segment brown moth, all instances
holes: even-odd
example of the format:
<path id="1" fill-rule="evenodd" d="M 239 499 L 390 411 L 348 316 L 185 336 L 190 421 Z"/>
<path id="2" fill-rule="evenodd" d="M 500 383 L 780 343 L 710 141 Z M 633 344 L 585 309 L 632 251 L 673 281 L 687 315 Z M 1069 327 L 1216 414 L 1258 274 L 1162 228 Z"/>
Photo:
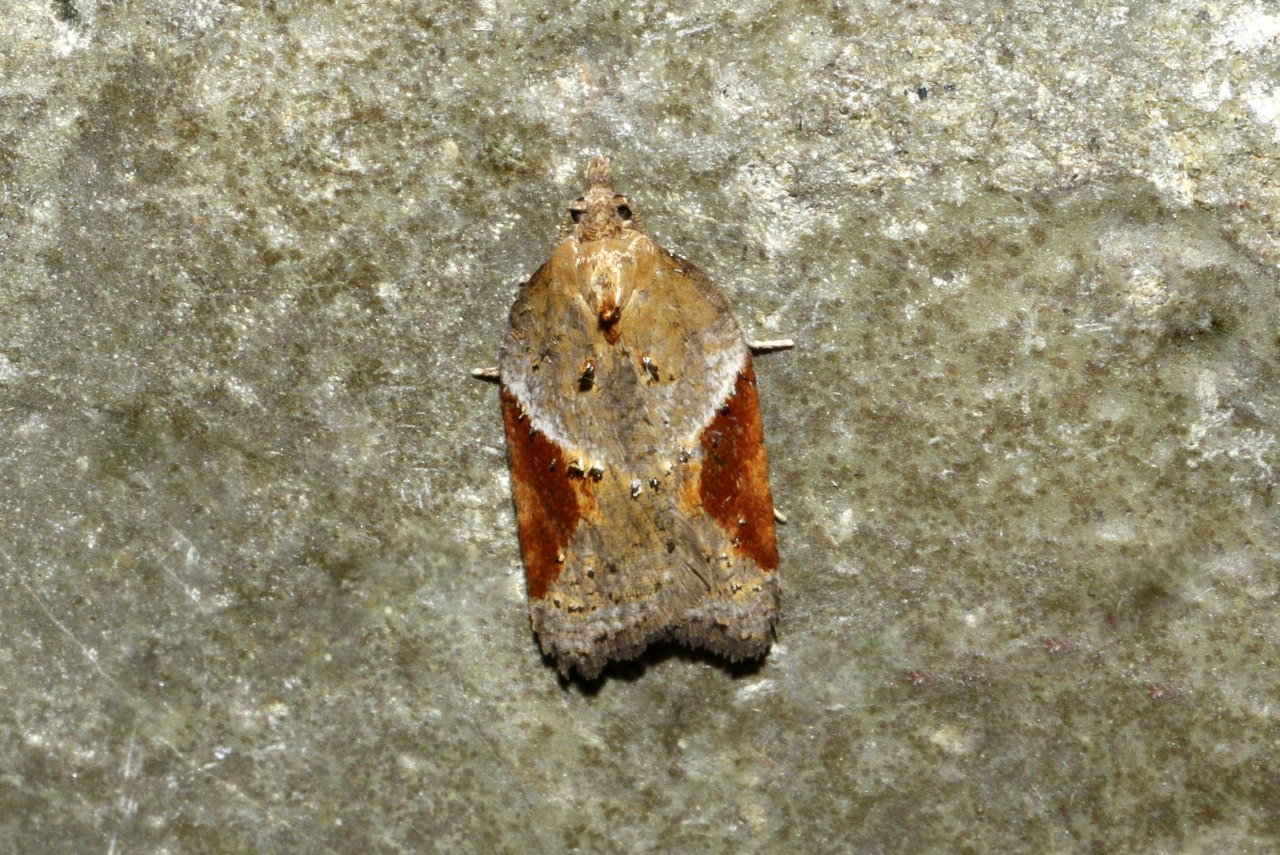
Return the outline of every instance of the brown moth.
<path id="1" fill-rule="evenodd" d="M 587 168 L 587 192 L 569 206 L 563 237 L 550 258 L 519 290 L 503 342 L 498 369 L 507 442 L 533 628 L 544 652 L 554 658 L 561 674 L 595 678 L 608 661 L 635 658 L 652 642 L 669 639 L 737 661 L 765 656 L 773 639 L 780 598 L 773 510 L 751 349 L 723 293 L 693 264 L 664 250 L 644 234 L 627 198 L 614 192 L 609 160 L 596 157 Z"/>

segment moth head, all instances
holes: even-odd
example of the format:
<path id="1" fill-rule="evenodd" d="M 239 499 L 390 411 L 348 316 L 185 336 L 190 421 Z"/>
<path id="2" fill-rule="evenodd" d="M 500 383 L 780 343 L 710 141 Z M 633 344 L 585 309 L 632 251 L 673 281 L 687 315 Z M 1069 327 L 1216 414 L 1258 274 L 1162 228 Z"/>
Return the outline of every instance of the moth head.
<path id="1" fill-rule="evenodd" d="M 642 231 L 640 220 L 634 213 L 629 197 L 614 192 L 611 170 L 607 157 L 596 157 L 589 163 L 587 171 L 587 188 L 583 196 L 569 203 L 561 229 L 563 237 L 572 236 L 583 242 L 619 237 L 627 230 Z"/>

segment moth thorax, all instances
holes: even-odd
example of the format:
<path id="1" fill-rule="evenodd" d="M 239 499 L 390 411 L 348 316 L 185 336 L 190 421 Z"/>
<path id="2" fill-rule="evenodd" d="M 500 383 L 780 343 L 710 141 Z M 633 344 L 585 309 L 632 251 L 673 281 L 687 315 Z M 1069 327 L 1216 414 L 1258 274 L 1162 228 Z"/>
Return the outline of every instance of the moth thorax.
<path id="1" fill-rule="evenodd" d="M 587 296 L 588 303 L 597 316 L 600 325 L 608 334 L 620 319 L 630 291 L 626 286 L 622 272 L 615 264 L 602 264 L 595 268 L 590 278 Z"/>

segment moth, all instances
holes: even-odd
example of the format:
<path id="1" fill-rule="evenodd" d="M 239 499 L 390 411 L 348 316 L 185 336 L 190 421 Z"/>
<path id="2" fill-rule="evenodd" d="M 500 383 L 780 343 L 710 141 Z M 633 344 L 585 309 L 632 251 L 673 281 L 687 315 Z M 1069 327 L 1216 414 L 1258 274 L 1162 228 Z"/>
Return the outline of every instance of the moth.
<path id="1" fill-rule="evenodd" d="M 549 260 L 519 288 L 502 345 L 497 372 L 532 624 L 540 645 L 563 675 L 595 679 L 608 661 L 633 659 L 656 641 L 671 640 L 737 661 L 764 657 L 773 642 L 780 601 L 775 520 L 751 348 L 723 293 L 694 264 L 661 248 L 646 235 L 628 197 L 615 193 L 609 160 L 598 156 L 587 166 L 585 194 L 569 204 L 560 239 Z M 791 346 L 782 341 L 761 344 L 762 349 Z"/>

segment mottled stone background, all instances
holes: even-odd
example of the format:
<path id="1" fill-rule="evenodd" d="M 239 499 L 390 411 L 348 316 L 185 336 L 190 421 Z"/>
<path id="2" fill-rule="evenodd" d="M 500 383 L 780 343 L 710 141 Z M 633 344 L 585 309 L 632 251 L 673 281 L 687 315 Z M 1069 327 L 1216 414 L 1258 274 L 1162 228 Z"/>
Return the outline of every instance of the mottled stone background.
<path id="1" fill-rule="evenodd" d="M 1280 850 L 1280 538 L 1276 502 L 1280 361 L 1280 9 L 1268 2 L 567 2 L 6 0 L 0 23 L 0 844 L 6 852 L 1270 853 Z M 758 365 L 782 529 L 786 617 L 773 656 L 746 674 L 668 649 L 589 687 L 562 685 L 538 654 L 528 626 L 495 388 L 466 374 L 493 361 L 515 285 L 545 258 L 588 154 L 612 153 L 619 180 L 662 244 L 695 260 L 726 287 L 753 337 L 793 336 L 799 346 Z"/>

